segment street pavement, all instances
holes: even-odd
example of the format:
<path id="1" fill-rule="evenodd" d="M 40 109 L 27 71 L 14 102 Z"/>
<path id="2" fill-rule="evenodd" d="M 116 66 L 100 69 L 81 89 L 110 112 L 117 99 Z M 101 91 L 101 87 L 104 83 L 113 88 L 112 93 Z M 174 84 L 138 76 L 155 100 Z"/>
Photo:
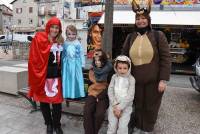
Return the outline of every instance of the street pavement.
<path id="1" fill-rule="evenodd" d="M 189 76 L 185 75 L 171 75 L 171 79 L 169 83 L 166 91 L 164 94 L 155 129 L 154 133 L 157 134 L 200 134 L 200 94 L 192 88 L 189 82 Z M 40 111 L 38 111 L 31 113 L 32 108 L 29 102 L 25 99 L 23 97 L 10 95 L 2 93 L 0 93 L 0 134 L 45 134 L 46 128 Z M 83 129 L 83 117 L 74 116 L 67 114 L 63 114 L 61 122 L 62 122 L 62 127 L 64 131 L 64 134 L 84 134 Z M 27 61 L 16 61 L 0 59 L 0 66 L 12 66 L 27 67 Z M 71 111 L 82 114 L 83 106 L 82 104 L 71 103 L 70 107 L 66 107 L 64 102 L 63 105 L 63 111 Z M 106 134 L 107 122 L 105 121 L 102 127 L 100 134 Z"/>

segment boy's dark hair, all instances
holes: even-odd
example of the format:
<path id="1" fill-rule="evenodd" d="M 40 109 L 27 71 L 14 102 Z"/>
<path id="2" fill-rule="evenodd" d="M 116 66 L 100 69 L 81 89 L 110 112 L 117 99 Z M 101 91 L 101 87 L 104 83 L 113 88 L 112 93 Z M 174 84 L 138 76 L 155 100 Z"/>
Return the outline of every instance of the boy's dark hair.
<path id="1" fill-rule="evenodd" d="M 96 68 L 95 60 L 95 56 L 98 56 L 100 61 L 102 65 L 102 67 L 106 64 L 108 59 L 107 60 L 107 56 L 105 52 L 101 49 L 96 49 L 94 53 L 93 60 L 93 64 Z M 100 52 L 101 52 L 101 55 L 95 55 L 96 51 L 97 53 Z"/>
<path id="2" fill-rule="evenodd" d="M 123 64 L 127 64 L 129 70 L 130 66 L 130 63 L 127 61 L 121 61 L 117 60 L 115 63 L 115 67 L 116 69 L 119 63 Z"/>

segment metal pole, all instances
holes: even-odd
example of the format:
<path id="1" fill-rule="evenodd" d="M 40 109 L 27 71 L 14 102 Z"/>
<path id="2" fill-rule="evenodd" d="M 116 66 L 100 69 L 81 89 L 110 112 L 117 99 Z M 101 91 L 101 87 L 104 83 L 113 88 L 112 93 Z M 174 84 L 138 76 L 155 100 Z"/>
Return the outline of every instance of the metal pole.
<path id="1" fill-rule="evenodd" d="M 105 9 L 105 13 L 104 28 L 104 32 L 103 41 L 102 48 L 112 59 L 112 47 L 113 43 L 112 45 L 113 39 L 113 8 L 114 0 L 106 0 Z"/>

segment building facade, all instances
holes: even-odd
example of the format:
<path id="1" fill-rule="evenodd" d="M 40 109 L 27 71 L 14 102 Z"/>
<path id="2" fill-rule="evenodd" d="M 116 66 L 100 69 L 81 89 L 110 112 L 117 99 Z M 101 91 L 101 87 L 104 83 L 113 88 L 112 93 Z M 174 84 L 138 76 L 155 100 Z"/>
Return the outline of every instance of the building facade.
<path id="1" fill-rule="evenodd" d="M 12 24 L 12 16 L 13 18 L 12 10 L 10 8 L 3 4 L 1 4 L 0 7 L 0 34 L 8 34 L 6 33 L 10 32 Z"/>
<path id="2" fill-rule="evenodd" d="M 49 19 L 50 18 L 54 16 L 56 16 L 61 19 L 63 18 L 64 6 L 64 0 L 38 0 L 37 5 L 38 3 L 38 27 L 44 27 L 44 26 Z"/>
<path id="3" fill-rule="evenodd" d="M 13 27 L 12 27 L 14 32 L 19 33 L 24 33 L 29 34 L 34 33 L 36 28 L 38 25 L 38 11 L 37 0 L 14 0 L 14 1 L 10 3 L 13 5 Z"/>

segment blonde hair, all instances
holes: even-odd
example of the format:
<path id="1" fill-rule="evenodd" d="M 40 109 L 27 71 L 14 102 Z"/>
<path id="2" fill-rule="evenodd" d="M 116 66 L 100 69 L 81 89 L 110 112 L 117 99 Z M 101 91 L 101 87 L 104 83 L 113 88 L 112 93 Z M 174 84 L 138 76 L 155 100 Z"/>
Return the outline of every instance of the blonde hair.
<path id="1" fill-rule="evenodd" d="M 56 42 L 59 44 L 63 44 L 64 43 L 64 39 L 61 32 L 60 32 L 56 38 Z"/>
<path id="2" fill-rule="evenodd" d="M 72 32 L 76 33 L 77 36 L 77 28 L 73 25 L 68 25 L 66 28 L 65 34 L 67 35 L 68 30 L 72 31 Z"/>

